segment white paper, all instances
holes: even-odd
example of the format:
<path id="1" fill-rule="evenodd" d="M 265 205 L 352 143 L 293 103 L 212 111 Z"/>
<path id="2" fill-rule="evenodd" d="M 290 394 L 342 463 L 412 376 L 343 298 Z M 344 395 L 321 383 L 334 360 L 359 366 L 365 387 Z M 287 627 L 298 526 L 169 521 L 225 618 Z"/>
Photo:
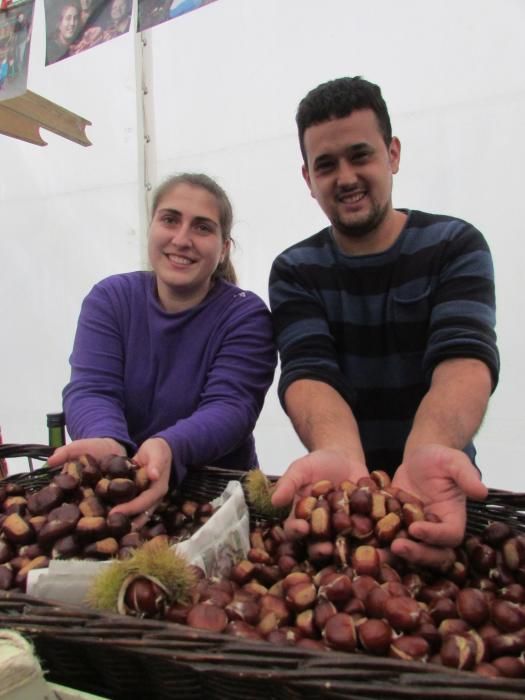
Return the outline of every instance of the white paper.
<path id="1" fill-rule="evenodd" d="M 187 540 L 173 545 L 173 549 L 185 557 L 190 564 L 197 565 L 205 571 L 207 576 L 227 576 L 233 563 L 245 557 L 249 548 L 249 514 L 241 484 L 237 481 L 230 481 L 221 495 L 212 502 L 215 511 L 208 521 Z M 27 593 L 42 599 L 72 604 L 85 604 L 85 597 L 95 576 L 112 561 L 72 560 L 55 559 L 50 561 L 49 568 L 30 570 L 27 579 Z"/>

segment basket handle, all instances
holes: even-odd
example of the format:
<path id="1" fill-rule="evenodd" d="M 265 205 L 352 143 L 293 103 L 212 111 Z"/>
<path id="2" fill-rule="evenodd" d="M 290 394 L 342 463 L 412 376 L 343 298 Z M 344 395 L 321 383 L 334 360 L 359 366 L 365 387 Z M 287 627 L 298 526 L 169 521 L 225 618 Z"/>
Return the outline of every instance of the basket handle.
<path id="1" fill-rule="evenodd" d="M 28 457 L 42 460 L 46 460 L 54 452 L 55 448 L 48 445 L 34 444 L 24 444 L 6 443 L 1 445 L 0 446 L 0 458 Z"/>

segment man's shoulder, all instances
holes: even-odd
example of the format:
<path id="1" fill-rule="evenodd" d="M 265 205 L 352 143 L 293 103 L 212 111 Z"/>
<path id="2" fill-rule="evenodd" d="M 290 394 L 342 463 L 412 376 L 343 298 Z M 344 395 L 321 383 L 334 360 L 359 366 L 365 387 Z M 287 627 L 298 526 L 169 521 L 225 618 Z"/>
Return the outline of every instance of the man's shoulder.
<path id="1" fill-rule="evenodd" d="M 462 231 L 469 230 L 478 231 L 473 225 L 465 220 L 455 216 L 443 214 L 426 212 L 418 210 L 409 210 L 406 228 L 408 230 L 416 229 L 423 230 L 435 235 L 440 233 L 443 235 L 450 235 Z"/>
<path id="2" fill-rule="evenodd" d="M 403 238 L 403 246 L 404 252 L 423 248 L 456 244 L 461 242 L 484 248 L 488 247 L 483 235 L 474 225 L 465 220 L 455 216 L 425 212 L 417 210 L 409 210 Z"/>
<path id="3" fill-rule="evenodd" d="M 275 260 L 284 259 L 290 262 L 294 261 L 298 263 L 303 262 L 308 259 L 313 250 L 317 256 L 322 249 L 330 249 L 332 246 L 332 240 L 330 236 L 330 229 L 327 227 L 320 231 L 300 241 L 293 244 L 280 253 Z"/>

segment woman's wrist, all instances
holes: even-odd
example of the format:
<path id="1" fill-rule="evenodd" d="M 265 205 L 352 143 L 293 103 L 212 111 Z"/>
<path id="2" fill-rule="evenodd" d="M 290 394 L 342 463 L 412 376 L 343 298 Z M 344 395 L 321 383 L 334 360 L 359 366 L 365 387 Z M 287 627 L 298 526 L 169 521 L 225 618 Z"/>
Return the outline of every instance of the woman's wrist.
<path id="1" fill-rule="evenodd" d="M 128 456 L 128 453 L 126 447 L 115 439 L 110 437 L 105 437 L 101 439 L 103 439 L 113 452 L 115 454 L 126 457 Z"/>

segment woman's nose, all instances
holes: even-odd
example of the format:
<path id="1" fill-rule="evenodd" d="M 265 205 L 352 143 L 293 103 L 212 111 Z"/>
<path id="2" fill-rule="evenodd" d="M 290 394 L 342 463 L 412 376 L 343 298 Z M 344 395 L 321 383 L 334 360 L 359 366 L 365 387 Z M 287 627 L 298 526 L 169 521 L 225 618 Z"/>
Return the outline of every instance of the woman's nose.
<path id="1" fill-rule="evenodd" d="M 172 238 L 172 242 L 176 245 L 181 246 L 187 246 L 191 244 L 190 227 L 184 224 L 179 225 L 181 226 L 177 226 L 173 232 Z"/>

